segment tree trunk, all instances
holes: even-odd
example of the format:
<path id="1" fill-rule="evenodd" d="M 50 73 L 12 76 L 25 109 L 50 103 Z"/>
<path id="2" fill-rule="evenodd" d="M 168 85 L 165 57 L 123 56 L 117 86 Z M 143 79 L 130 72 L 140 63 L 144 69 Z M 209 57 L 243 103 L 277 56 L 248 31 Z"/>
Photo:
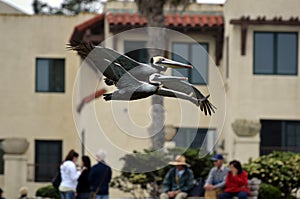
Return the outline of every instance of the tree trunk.
<path id="1" fill-rule="evenodd" d="M 149 49 L 149 57 L 152 57 L 156 55 L 163 55 L 164 51 L 159 49 L 166 49 L 166 45 L 164 25 L 164 13 L 163 9 L 165 1 L 163 0 L 136 0 L 137 5 L 140 13 L 146 17 L 148 22 L 148 30 L 149 40 L 148 42 L 149 46 L 153 46 L 158 49 Z M 163 148 L 165 138 L 164 129 L 165 113 L 164 108 L 163 97 L 154 95 L 152 98 L 152 122 L 150 130 L 150 134 L 152 139 L 152 148 L 155 150 Z M 151 28 L 155 26 L 157 28 Z"/>

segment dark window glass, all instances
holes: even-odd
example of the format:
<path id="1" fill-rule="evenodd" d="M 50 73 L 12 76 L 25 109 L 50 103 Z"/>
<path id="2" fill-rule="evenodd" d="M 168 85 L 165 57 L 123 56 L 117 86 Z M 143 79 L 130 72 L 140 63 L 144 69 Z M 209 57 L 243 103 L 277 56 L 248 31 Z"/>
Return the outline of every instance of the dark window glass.
<path id="1" fill-rule="evenodd" d="M 55 59 L 37 58 L 36 61 L 36 91 L 39 92 L 64 92 L 65 90 L 65 60 L 63 59 Z"/>
<path id="2" fill-rule="evenodd" d="M 146 41 L 125 41 L 124 44 L 124 49 L 125 55 L 126 55 L 133 59 L 142 63 L 148 63 L 149 61 L 149 57 L 148 52 L 146 46 Z"/>
<path id="3" fill-rule="evenodd" d="M 58 168 L 62 160 L 62 141 L 54 141 L 36 140 L 35 143 L 35 181 L 38 182 L 47 182 L 51 181 L 53 177 L 54 177 L 58 170 Z"/>
<path id="4" fill-rule="evenodd" d="M 172 46 L 172 59 L 180 62 L 189 64 L 193 65 L 193 69 L 172 69 L 173 75 L 180 76 L 188 77 L 190 83 L 197 84 L 207 84 L 208 80 L 208 53 L 207 55 L 208 48 L 208 44 L 204 43 L 199 44 L 187 43 L 179 43 L 175 42 Z"/>
<path id="5" fill-rule="evenodd" d="M 260 155 L 265 155 L 270 153 L 273 151 L 291 151 L 300 153 L 300 121 L 275 120 L 261 120 L 261 126 L 262 124 L 260 135 L 261 139 L 260 148 Z"/>
<path id="6" fill-rule="evenodd" d="M 278 74 L 285 74 L 292 75 L 297 74 L 297 34 L 286 33 L 282 33 L 277 35 L 277 70 Z"/>
<path id="7" fill-rule="evenodd" d="M 254 74 L 266 74 L 289 75 L 297 75 L 298 49 L 298 33 L 268 32 L 254 32 Z"/>
<path id="8" fill-rule="evenodd" d="M 274 66 L 274 60 L 273 56 L 274 56 L 273 52 L 274 46 L 274 35 L 271 33 L 255 33 L 255 47 L 254 54 L 255 58 L 254 62 L 255 68 L 255 73 L 269 74 L 273 74 L 274 72 L 273 70 Z"/>

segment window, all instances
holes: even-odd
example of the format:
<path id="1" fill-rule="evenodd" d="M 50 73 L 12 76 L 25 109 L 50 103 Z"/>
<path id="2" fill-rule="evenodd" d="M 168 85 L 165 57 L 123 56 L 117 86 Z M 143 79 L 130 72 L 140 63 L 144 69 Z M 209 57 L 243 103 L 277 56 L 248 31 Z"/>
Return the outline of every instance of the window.
<path id="1" fill-rule="evenodd" d="M 57 172 L 59 166 L 62 160 L 62 141 L 52 141 L 40 140 L 36 140 L 35 143 L 35 181 L 38 182 L 50 182 Z"/>
<path id="2" fill-rule="evenodd" d="M 2 147 L 2 141 L 4 140 L 0 140 L 0 174 L 4 174 L 4 161 L 3 157 L 4 153 Z"/>
<path id="3" fill-rule="evenodd" d="M 275 120 L 261 120 L 262 127 L 261 130 L 260 134 L 261 138 L 260 154 L 263 155 L 270 153 L 275 150 L 283 151 L 287 151 L 300 152 L 300 121 Z"/>
<path id="4" fill-rule="evenodd" d="M 149 62 L 149 58 L 148 51 L 146 47 L 146 41 L 125 41 L 124 44 L 124 49 L 125 55 L 126 55 L 135 60 L 143 63 L 147 63 Z"/>
<path id="5" fill-rule="evenodd" d="M 284 75 L 297 75 L 298 52 L 298 34 L 294 32 L 289 33 L 285 32 L 254 32 L 254 74 L 261 74 Z"/>
<path id="6" fill-rule="evenodd" d="M 65 90 L 65 60 L 63 59 L 55 59 L 37 58 L 36 61 L 36 91 L 39 92 L 64 92 Z"/>
<path id="7" fill-rule="evenodd" d="M 176 69 L 171 71 L 173 71 L 173 75 L 178 76 L 183 76 L 188 77 L 190 83 L 195 84 L 199 84 L 206 85 L 208 82 L 208 44 L 204 43 L 199 44 L 189 43 L 179 43 L 175 42 L 172 46 L 172 59 L 183 63 L 192 64 L 194 68 L 192 69 Z"/>
<path id="8" fill-rule="evenodd" d="M 176 135 L 173 139 L 174 143 L 175 142 L 177 147 L 199 148 L 203 145 L 204 148 L 208 151 L 214 148 L 215 144 L 217 140 L 217 135 L 215 130 L 211 129 L 206 129 L 188 128 L 178 128 L 177 131 Z"/>

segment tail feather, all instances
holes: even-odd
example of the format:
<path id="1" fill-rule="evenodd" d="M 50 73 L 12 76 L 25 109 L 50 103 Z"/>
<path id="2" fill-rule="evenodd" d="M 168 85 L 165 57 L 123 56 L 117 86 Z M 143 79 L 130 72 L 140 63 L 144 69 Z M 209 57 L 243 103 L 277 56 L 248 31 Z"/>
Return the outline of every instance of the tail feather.
<path id="1" fill-rule="evenodd" d="M 207 96 L 202 98 L 203 99 L 198 99 L 199 101 L 201 111 L 203 111 L 205 115 L 210 114 L 208 115 L 212 115 L 212 113 L 215 113 L 215 109 L 217 109 L 208 99 L 210 95 Z"/>
<path id="2" fill-rule="evenodd" d="M 93 43 L 89 42 L 77 41 L 73 40 L 68 44 L 67 45 L 67 49 L 69 50 L 73 50 L 77 52 L 82 58 L 86 58 L 88 55 L 95 47 Z"/>

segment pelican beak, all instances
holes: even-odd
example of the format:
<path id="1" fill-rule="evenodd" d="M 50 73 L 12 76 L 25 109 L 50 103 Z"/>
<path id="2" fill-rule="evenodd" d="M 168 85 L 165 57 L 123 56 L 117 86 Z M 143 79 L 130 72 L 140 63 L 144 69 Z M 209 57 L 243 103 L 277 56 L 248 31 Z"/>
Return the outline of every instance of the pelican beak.
<path id="1" fill-rule="evenodd" d="M 165 58 L 165 59 L 158 62 L 157 64 L 159 64 L 166 67 L 173 68 L 194 68 L 191 65 L 182 63 L 180 62 L 175 61 L 168 59 Z"/>
<path id="2" fill-rule="evenodd" d="M 160 82 L 168 81 L 181 80 L 186 81 L 189 79 L 185 77 L 171 76 L 156 76 L 153 80 Z"/>

